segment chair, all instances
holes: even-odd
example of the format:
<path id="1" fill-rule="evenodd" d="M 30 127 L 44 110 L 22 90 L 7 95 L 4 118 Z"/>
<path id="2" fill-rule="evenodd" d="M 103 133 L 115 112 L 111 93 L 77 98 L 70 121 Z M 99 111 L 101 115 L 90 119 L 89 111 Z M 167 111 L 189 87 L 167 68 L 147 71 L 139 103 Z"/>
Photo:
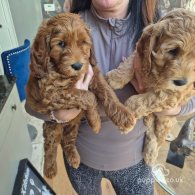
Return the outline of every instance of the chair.
<path id="1" fill-rule="evenodd" d="M 29 74 L 30 52 L 30 41 L 26 39 L 24 42 L 24 45 L 18 47 L 7 51 L 4 51 L 1 55 L 5 75 L 9 76 L 7 77 L 12 77 L 12 76 L 16 77 L 16 85 L 18 90 L 19 96 L 21 101 L 25 99 L 26 97 L 26 89 L 25 91 L 26 84 L 28 80 Z"/>

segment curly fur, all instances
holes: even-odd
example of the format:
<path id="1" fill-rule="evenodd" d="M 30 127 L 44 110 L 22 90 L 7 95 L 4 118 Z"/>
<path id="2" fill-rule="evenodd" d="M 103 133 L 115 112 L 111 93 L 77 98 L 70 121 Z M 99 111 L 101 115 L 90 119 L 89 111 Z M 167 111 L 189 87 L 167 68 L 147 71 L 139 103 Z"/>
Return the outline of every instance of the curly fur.
<path id="1" fill-rule="evenodd" d="M 75 143 L 81 118 L 86 117 L 89 124 L 95 133 L 99 132 L 101 125 L 100 117 L 97 108 L 97 99 L 102 104 L 108 117 L 112 120 L 114 124 L 118 126 L 122 133 L 126 133 L 131 130 L 134 125 L 135 121 L 134 117 L 130 114 L 125 106 L 121 104 L 113 91 L 106 81 L 96 65 L 92 50 L 92 42 L 90 37 L 88 28 L 78 15 L 69 13 L 64 13 L 50 19 L 42 24 L 37 34 L 31 50 L 31 62 L 30 66 L 31 72 L 27 87 L 27 102 L 33 110 L 45 114 L 53 110 L 77 108 L 82 110 L 79 116 L 64 125 L 51 122 L 45 121 L 43 126 L 45 142 L 45 157 L 44 174 L 48 177 L 53 177 L 57 173 L 56 160 L 57 145 L 61 142 L 68 163 L 77 169 L 80 163 L 80 157 L 76 148 Z M 87 73 L 89 64 L 91 64 L 93 69 L 94 75 L 89 86 L 89 91 L 81 90 L 75 88 L 75 84 L 81 77 L 81 75 Z M 80 69 L 74 68 L 75 64 L 79 64 L 83 66 Z"/>
<path id="2" fill-rule="evenodd" d="M 179 105 L 184 105 L 191 97 L 195 95 L 194 85 L 195 81 L 195 13 L 182 9 L 178 9 L 170 12 L 158 22 L 156 24 L 152 24 L 145 28 L 142 35 L 137 44 L 136 51 L 139 55 L 141 60 L 142 68 L 140 73 L 143 80 L 143 85 L 147 88 L 145 93 L 133 96 L 128 99 L 125 104 L 134 115 L 138 119 L 145 115 L 144 121 L 148 129 L 146 133 L 144 152 L 144 156 L 146 163 L 152 165 L 155 161 L 157 157 L 159 148 L 165 139 L 166 135 L 173 125 L 173 116 L 157 116 L 151 113 L 163 111 L 161 110 L 172 108 Z M 125 62 L 120 64 L 118 68 L 112 71 L 107 74 L 107 81 L 113 89 L 121 88 L 129 82 L 134 76 L 134 72 L 132 64 L 133 55 L 129 56 Z"/>

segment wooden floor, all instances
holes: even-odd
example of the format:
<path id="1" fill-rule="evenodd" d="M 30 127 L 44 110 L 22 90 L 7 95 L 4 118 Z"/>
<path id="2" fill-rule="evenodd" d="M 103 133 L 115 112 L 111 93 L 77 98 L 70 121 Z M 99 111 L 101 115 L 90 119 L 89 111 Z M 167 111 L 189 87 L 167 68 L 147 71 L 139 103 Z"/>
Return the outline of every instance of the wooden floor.
<path id="1" fill-rule="evenodd" d="M 192 156 L 186 157 L 184 164 L 184 166 L 182 169 L 168 163 L 166 163 L 167 155 L 167 153 L 169 149 L 169 143 L 167 142 L 165 142 L 159 153 L 159 157 L 158 158 L 157 163 L 163 164 L 166 169 L 169 170 L 169 174 L 166 178 L 166 179 L 168 186 L 172 188 L 175 192 L 175 194 L 182 195 L 186 195 L 195 194 L 195 157 L 193 153 Z M 188 117 L 181 117 L 177 119 L 179 120 L 178 121 L 174 128 L 173 127 L 172 133 L 176 138 L 178 134 L 181 127 L 184 123 Z"/>
<path id="2" fill-rule="evenodd" d="M 72 187 L 67 175 L 64 165 L 62 153 L 61 147 L 59 145 L 58 150 L 57 161 L 58 171 L 59 169 L 57 176 L 51 180 L 46 178 L 45 178 L 48 183 L 53 189 L 56 193 L 58 195 L 75 195 L 77 194 Z M 108 180 L 104 179 L 103 178 L 101 186 L 102 184 L 102 187 L 103 195 L 116 195 L 116 194 L 113 189 L 111 184 Z"/>
<path id="3" fill-rule="evenodd" d="M 186 195 L 191 194 L 195 194 L 195 158 L 188 158 L 185 163 L 185 167 L 182 169 L 176 167 L 172 165 L 165 163 L 167 155 L 167 152 L 169 148 L 169 142 L 166 142 L 160 151 L 158 162 L 165 165 L 168 170 L 170 171 L 169 178 L 179 178 L 181 175 L 183 179 L 183 183 L 171 182 L 173 183 L 168 183 L 168 185 L 174 188 L 178 192 L 180 192 L 176 194 Z M 51 187 L 53 188 L 57 195 L 76 195 L 76 193 L 72 187 L 67 175 L 64 165 L 61 147 L 59 145 L 58 150 L 57 161 L 58 171 L 59 169 L 57 176 L 51 180 L 45 178 Z M 101 184 L 102 186 L 102 191 L 103 195 L 116 195 L 116 194 L 113 189 L 111 184 L 107 179 L 103 179 Z M 158 195 L 168 195 L 168 193 L 157 183 L 155 183 L 155 194 Z M 176 125 L 173 132 L 175 136 L 177 136 L 180 126 Z M 184 119 L 183 119 L 181 120 L 180 121 L 180 125 L 183 124 Z"/>

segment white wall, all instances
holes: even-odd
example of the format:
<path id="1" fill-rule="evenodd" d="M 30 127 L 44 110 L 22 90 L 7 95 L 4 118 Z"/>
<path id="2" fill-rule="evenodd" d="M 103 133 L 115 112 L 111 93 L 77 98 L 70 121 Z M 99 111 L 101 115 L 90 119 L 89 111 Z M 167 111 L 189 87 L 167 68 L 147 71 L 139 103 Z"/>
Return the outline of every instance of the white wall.
<path id="1" fill-rule="evenodd" d="M 2 52 L 16 47 L 18 46 L 18 43 L 16 33 L 15 31 L 13 22 L 11 12 L 9 6 L 9 4 L 7 0 L 0 0 L 0 26 L 1 24 L 0 31 L 0 56 L 1 54 Z M 0 57 L 0 75 L 4 74 L 2 62 Z"/>
<path id="2" fill-rule="evenodd" d="M 17 37 L 19 45 L 22 45 L 24 41 L 26 38 L 30 40 L 31 42 L 31 44 L 35 36 L 38 28 L 42 20 L 41 1 L 42 0 L 8 0 L 9 3 L 12 16 Z"/>

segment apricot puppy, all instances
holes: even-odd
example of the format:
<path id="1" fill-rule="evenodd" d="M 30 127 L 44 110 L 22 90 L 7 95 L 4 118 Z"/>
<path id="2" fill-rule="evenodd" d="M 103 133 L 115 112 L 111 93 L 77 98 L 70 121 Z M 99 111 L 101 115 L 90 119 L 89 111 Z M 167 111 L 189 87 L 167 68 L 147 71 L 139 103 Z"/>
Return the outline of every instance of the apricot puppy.
<path id="1" fill-rule="evenodd" d="M 173 125 L 172 120 L 176 117 L 172 116 L 157 116 L 152 113 L 175 107 L 179 105 L 184 105 L 195 93 L 194 87 L 195 81 L 195 13 L 182 9 L 178 9 L 170 12 L 158 22 L 156 24 L 152 24 L 145 28 L 142 35 L 137 44 L 136 51 L 140 57 L 142 65 L 141 72 L 140 72 L 143 83 L 146 89 L 145 93 L 130 97 L 125 103 L 131 113 L 138 119 L 144 116 L 145 123 L 148 128 L 146 132 L 144 152 L 146 163 L 151 165 L 154 164 L 158 154 L 159 149 Z M 111 87 L 115 89 L 121 88 L 129 82 L 134 76 L 134 72 L 132 64 L 133 54 L 125 62 L 120 64 L 118 68 L 109 72 L 107 75 L 107 80 Z"/>

